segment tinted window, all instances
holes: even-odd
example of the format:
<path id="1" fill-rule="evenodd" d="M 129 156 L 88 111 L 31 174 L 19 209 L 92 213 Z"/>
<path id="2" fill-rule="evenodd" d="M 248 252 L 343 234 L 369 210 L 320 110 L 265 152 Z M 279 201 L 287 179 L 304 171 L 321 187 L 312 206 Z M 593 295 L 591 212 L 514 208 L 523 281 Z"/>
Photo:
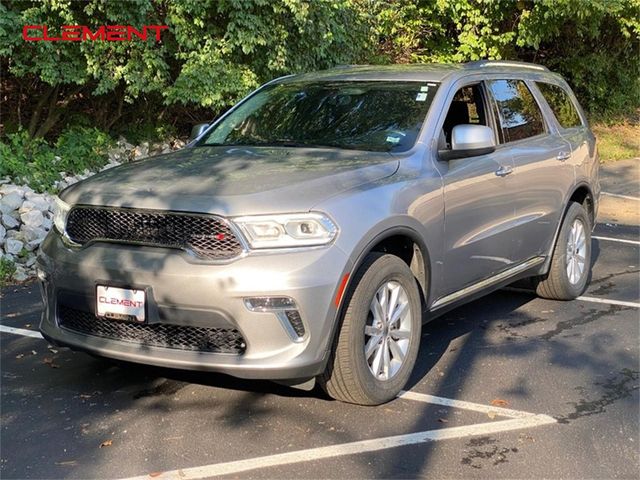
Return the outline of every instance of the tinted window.
<path id="1" fill-rule="evenodd" d="M 528 138 L 545 132 L 543 117 L 538 105 L 525 83 L 519 80 L 500 80 L 488 82 L 490 88 L 497 105 L 499 118 L 504 133 L 505 141 L 509 142 Z"/>
<path id="2" fill-rule="evenodd" d="M 546 83 L 536 83 L 546 100 L 562 128 L 569 128 L 583 125 L 581 119 L 571 99 L 565 90 L 559 86 Z"/>
<path id="3" fill-rule="evenodd" d="M 277 84 L 264 88 L 251 97 L 225 118 L 200 141 L 198 145 L 225 145 L 331 147 L 372 151 L 384 151 L 401 152 L 409 149 L 414 145 L 438 85 L 412 82 L 380 82 L 301 82 Z"/>

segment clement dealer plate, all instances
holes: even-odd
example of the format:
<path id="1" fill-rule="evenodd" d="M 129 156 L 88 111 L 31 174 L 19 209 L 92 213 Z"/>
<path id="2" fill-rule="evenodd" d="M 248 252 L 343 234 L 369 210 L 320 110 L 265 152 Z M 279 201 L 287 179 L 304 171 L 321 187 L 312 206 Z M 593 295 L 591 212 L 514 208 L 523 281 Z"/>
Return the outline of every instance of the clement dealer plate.
<path id="1" fill-rule="evenodd" d="M 144 290 L 137 290 L 97 285 L 97 290 L 96 294 L 97 302 L 96 310 L 97 316 L 120 320 L 134 320 L 138 322 L 145 322 L 145 307 L 146 299 Z"/>

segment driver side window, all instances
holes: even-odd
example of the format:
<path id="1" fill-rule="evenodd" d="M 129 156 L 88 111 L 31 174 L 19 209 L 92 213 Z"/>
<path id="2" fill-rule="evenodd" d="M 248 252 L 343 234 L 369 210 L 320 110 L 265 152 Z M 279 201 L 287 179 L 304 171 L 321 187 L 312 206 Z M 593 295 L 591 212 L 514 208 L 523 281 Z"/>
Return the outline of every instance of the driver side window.
<path id="1" fill-rule="evenodd" d="M 459 89 L 454 96 L 447 113 L 439 140 L 439 150 L 451 149 L 451 134 L 454 127 L 463 124 L 481 125 L 488 126 L 487 117 L 485 110 L 481 85 L 479 84 L 468 85 Z"/>

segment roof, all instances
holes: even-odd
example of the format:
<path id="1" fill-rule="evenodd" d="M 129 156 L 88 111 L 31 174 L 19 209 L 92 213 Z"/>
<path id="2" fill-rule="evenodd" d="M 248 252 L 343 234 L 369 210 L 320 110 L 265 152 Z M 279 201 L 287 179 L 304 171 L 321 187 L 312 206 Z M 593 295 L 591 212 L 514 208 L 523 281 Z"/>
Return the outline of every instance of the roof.
<path id="1" fill-rule="evenodd" d="M 480 60 L 482 61 L 454 64 L 440 64 L 436 63 L 424 64 L 403 64 L 378 66 L 374 65 L 345 65 L 326 70 L 284 77 L 277 81 L 283 82 L 312 81 L 316 80 L 324 81 L 415 81 L 440 82 L 452 74 L 467 74 L 477 72 L 510 72 L 527 73 L 536 72 L 541 73 L 549 71 L 546 67 L 531 63 L 512 61 L 498 61 Z"/>

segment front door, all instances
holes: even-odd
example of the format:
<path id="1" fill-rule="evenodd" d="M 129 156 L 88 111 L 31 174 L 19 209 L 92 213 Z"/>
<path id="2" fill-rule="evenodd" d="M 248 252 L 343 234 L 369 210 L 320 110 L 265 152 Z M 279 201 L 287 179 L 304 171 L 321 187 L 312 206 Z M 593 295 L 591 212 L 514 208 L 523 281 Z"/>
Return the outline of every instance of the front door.
<path id="1" fill-rule="evenodd" d="M 515 208 L 513 200 L 512 160 L 509 151 L 499 146 L 494 153 L 474 157 L 438 162 L 444 185 L 445 223 L 444 232 L 444 287 L 443 295 L 447 295 L 508 268 L 513 264 L 511 231 L 515 215 Z M 459 124 L 481 124 L 495 128 L 492 114 L 487 107 L 487 96 L 481 83 L 463 87 L 455 94 L 444 122 L 440 148 L 448 148 L 452 128 Z"/>

